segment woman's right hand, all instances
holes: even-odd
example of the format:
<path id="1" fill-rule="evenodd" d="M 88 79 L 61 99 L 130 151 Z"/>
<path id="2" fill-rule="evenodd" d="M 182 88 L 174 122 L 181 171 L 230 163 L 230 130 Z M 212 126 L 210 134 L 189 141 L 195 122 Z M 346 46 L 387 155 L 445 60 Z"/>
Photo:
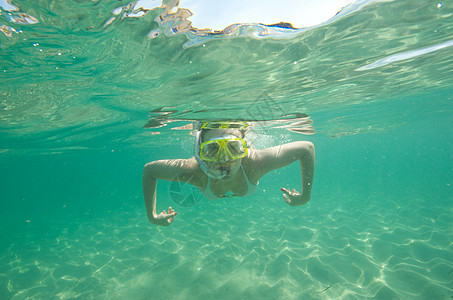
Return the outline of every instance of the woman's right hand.
<path id="1" fill-rule="evenodd" d="M 168 212 L 168 213 L 164 210 L 159 214 L 153 218 L 152 223 L 156 225 L 167 226 L 168 226 L 174 221 L 175 217 L 178 214 L 171 208 L 173 207 L 169 207 Z"/>

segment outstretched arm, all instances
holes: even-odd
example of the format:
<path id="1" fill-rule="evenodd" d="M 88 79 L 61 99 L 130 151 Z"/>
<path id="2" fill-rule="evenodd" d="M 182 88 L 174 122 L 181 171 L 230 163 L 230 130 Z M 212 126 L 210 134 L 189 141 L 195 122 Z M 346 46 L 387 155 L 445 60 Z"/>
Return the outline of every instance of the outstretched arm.
<path id="1" fill-rule="evenodd" d="M 273 170 L 281 168 L 297 160 L 300 162 L 302 182 L 302 189 L 301 194 L 294 189 L 292 191 L 282 188 L 285 200 L 290 206 L 296 206 L 305 204 L 310 200 L 312 184 L 314 175 L 315 153 L 314 145 L 310 142 L 304 141 L 294 142 L 256 151 L 254 156 L 252 159 L 255 163 L 257 167 L 256 171 L 258 178 Z"/>
<path id="2" fill-rule="evenodd" d="M 168 209 L 168 213 L 164 210 L 158 214 L 156 208 L 156 195 L 157 179 L 161 179 L 169 181 L 187 181 L 192 184 L 193 176 L 191 177 L 184 175 L 186 174 L 195 173 L 192 169 L 193 165 L 190 160 L 182 159 L 176 160 L 163 160 L 151 162 L 146 164 L 143 171 L 143 192 L 147 214 L 149 221 L 155 225 L 168 226 L 173 222 L 177 213 L 170 207 Z"/>

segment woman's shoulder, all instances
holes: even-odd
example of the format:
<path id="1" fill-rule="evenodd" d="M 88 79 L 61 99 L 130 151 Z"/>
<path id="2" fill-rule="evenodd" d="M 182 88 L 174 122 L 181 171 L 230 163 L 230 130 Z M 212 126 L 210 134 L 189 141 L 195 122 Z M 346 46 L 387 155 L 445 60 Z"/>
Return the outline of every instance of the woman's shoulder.
<path id="1" fill-rule="evenodd" d="M 243 169 L 247 176 L 250 182 L 254 182 L 252 183 L 258 182 L 261 176 L 259 159 L 257 157 L 257 151 L 260 151 L 255 149 L 250 149 L 249 155 L 245 158 L 242 159 L 242 165 Z"/>
<path id="2" fill-rule="evenodd" d="M 179 165 L 180 171 L 180 176 L 182 176 L 184 181 L 199 187 L 204 185 L 205 180 L 206 182 L 206 177 L 195 157 L 193 155 L 193 157 L 186 159 L 181 159 L 175 160 L 175 163 Z"/>

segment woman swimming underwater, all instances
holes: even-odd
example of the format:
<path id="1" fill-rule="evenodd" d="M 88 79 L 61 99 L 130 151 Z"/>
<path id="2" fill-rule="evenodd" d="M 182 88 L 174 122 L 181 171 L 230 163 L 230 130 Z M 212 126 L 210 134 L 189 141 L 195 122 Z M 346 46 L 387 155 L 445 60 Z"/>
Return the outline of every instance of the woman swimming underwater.
<path id="1" fill-rule="evenodd" d="M 147 163 L 144 168 L 143 175 L 143 190 L 148 219 L 153 224 L 167 226 L 173 222 L 177 213 L 169 206 L 168 213 L 164 210 L 158 214 L 156 210 L 156 193 L 157 179 L 186 182 L 199 188 L 208 200 L 221 198 L 239 196 L 250 196 L 255 190 L 261 177 L 271 171 L 284 167 L 297 160 L 300 162 L 302 182 L 302 192 L 282 188 L 283 196 L 287 204 L 294 206 L 306 204 L 310 199 L 314 173 L 315 153 L 314 145 L 310 142 L 304 141 L 293 142 L 260 150 L 255 149 L 250 147 L 249 143 L 245 140 L 246 126 L 233 128 L 229 128 L 224 122 L 218 123 L 205 123 L 196 123 L 195 133 L 194 156 L 188 159 L 182 159 L 160 160 Z M 223 124 L 219 126 L 211 126 L 215 124 Z"/>

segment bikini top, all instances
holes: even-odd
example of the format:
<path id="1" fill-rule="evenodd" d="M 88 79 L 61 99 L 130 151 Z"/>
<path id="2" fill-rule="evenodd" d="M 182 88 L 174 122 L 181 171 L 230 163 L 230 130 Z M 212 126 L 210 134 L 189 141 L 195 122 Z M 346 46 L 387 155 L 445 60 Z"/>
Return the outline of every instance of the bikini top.
<path id="1" fill-rule="evenodd" d="M 206 189 L 202 190 L 201 191 L 205 198 L 209 200 L 213 200 L 221 198 L 230 198 L 238 195 L 235 194 L 230 192 L 220 197 L 216 195 L 212 192 L 210 184 L 210 179 L 211 179 L 208 175 L 207 186 L 206 184 Z M 252 195 L 255 191 L 259 183 L 258 181 L 257 184 L 252 184 L 249 180 L 246 174 L 242 165 L 241 164 L 241 169 L 243 173 L 246 180 L 247 186 L 247 191 L 245 195 L 241 196 L 242 197 L 247 197 Z"/>

